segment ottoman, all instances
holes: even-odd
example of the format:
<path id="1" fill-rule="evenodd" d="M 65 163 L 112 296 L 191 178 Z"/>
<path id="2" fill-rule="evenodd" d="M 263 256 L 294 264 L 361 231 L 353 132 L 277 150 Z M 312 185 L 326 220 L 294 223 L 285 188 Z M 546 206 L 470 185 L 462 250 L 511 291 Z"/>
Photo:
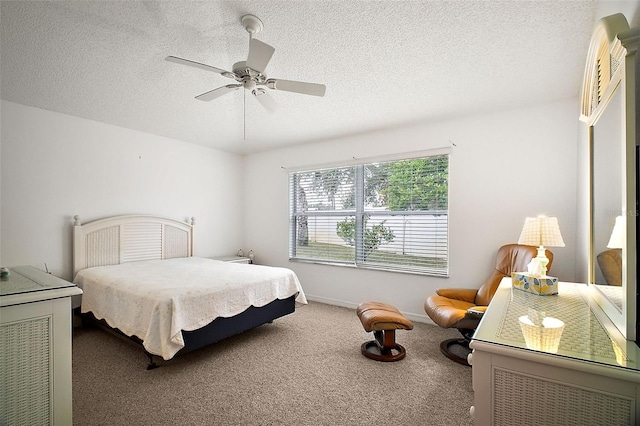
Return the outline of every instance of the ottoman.
<path id="1" fill-rule="evenodd" d="M 356 311 L 365 331 L 374 333 L 375 339 L 362 344 L 361 349 L 362 354 L 371 359 L 388 362 L 397 361 L 403 359 L 406 355 L 406 351 L 404 347 L 396 343 L 395 338 L 395 331 L 399 329 L 408 330 L 414 329 L 412 322 L 402 315 L 394 306 L 379 302 L 364 302 L 359 305 Z"/>

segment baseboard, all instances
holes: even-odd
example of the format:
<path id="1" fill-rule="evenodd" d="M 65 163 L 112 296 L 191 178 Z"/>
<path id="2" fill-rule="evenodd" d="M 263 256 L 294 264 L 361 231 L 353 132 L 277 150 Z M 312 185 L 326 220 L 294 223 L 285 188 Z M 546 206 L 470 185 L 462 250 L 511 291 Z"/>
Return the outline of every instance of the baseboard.
<path id="1" fill-rule="evenodd" d="M 359 304 L 351 302 L 341 300 L 306 294 L 307 300 L 320 303 L 348 308 L 352 309 L 356 309 Z M 435 325 L 435 324 L 427 315 L 404 312 L 401 311 L 404 316 L 410 320 L 414 322 L 425 323 Z"/>
<path id="2" fill-rule="evenodd" d="M 402 312 L 404 316 L 414 322 L 424 323 L 434 325 L 436 325 L 427 315 L 417 314 Z"/>
<path id="3" fill-rule="evenodd" d="M 340 300 L 305 294 L 307 300 L 326 304 L 330 305 L 339 306 L 352 309 L 356 309 L 358 305 L 354 303 Z"/>

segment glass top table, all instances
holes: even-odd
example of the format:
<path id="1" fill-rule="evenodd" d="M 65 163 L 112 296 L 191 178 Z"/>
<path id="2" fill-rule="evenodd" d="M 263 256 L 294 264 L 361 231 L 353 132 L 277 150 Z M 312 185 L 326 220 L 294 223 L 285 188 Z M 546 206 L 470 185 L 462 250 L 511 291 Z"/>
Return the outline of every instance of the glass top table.
<path id="1" fill-rule="evenodd" d="M 626 340 L 593 302 L 588 293 L 586 284 L 559 282 L 559 295 L 541 296 L 511 287 L 511 278 L 504 278 L 495 294 L 472 339 L 516 348 L 533 350 L 586 361 L 640 371 L 640 351 L 635 342 Z M 524 334 L 527 327 L 521 325 L 521 317 L 549 317 L 558 319 L 564 323 L 564 328 L 556 338 L 555 345 L 543 346 L 527 344 Z"/>
<path id="2" fill-rule="evenodd" d="M 40 270 L 32 266 L 17 266 L 8 268 L 10 272 L 9 276 L 0 278 L 0 297 L 5 298 L 29 293 L 70 288 L 76 288 L 74 284 Z"/>

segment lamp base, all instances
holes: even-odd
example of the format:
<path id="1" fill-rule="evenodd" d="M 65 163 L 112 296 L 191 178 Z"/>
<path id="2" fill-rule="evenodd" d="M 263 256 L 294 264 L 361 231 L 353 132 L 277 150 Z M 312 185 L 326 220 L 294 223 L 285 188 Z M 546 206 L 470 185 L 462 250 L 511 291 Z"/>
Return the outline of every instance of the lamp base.
<path id="1" fill-rule="evenodd" d="M 546 249 L 541 245 L 540 245 L 537 250 L 537 257 L 536 257 L 539 261 L 541 265 L 542 268 L 541 273 L 542 276 L 546 276 L 547 272 L 547 266 L 549 262 L 549 260 L 546 256 Z"/>

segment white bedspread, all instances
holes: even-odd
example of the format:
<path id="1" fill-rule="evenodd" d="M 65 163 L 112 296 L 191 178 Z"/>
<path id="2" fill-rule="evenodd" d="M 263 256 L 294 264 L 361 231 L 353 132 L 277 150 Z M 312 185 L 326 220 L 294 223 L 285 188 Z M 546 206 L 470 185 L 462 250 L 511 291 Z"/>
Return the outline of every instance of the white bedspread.
<path id="1" fill-rule="evenodd" d="M 261 307 L 276 299 L 284 299 L 296 294 L 296 302 L 307 304 L 303 290 L 295 273 L 285 268 L 240 264 L 193 257 L 165 260 L 156 260 L 133 262 L 118 265 L 88 268 L 79 272 L 73 281 L 83 290 L 81 309 L 82 313 L 91 312 L 99 319 L 103 319 L 112 327 L 118 328 L 127 335 L 140 337 L 147 352 L 161 356 L 166 360 L 170 359 L 185 345 L 181 330 L 190 331 L 203 327 L 218 317 L 229 317 L 239 314 L 251 306 Z"/>

